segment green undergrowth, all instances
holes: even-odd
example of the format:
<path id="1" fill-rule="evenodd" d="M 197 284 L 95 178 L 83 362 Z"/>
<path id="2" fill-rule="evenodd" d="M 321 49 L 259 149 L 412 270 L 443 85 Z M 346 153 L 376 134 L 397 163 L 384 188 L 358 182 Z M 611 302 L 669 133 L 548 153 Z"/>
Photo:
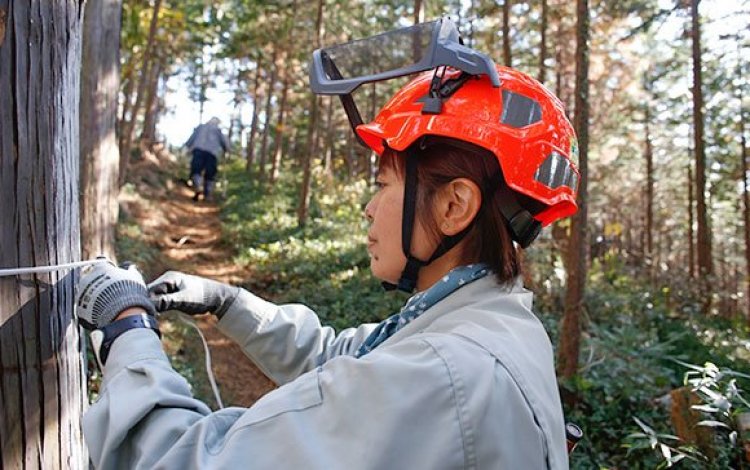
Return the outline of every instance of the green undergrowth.
<path id="1" fill-rule="evenodd" d="M 729 370 L 741 373 L 750 373 L 750 343 L 745 325 L 739 321 L 718 317 L 707 318 L 700 315 L 696 300 L 665 288 L 655 288 L 637 277 L 628 274 L 625 266 L 610 260 L 604 264 L 595 262 L 589 276 L 580 360 L 581 372 L 576 378 L 560 383 L 566 400 L 566 419 L 582 427 L 586 436 L 572 456 L 571 468 L 662 468 L 674 465 L 684 468 L 734 469 L 739 447 L 731 443 L 731 430 L 716 425 L 711 449 L 694 449 L 686 443 L 669 437 L 675 433 L 670 416 L 670 391 L 686 385 L 686 375 L 693 365 L 701 369 L 708 363 L 722 370 L 726 377 Z M 557 344 L 560 314 L 547 292 L 547 302 L 538 305 L 537 310 Z M 746 391 L 750 385 L 746 378 L 741 377 L 732 385 Z M 747 407 L 735 397 L 738 406 L 733 408 L 731 421 Z M 702 419 L 709 421 L 715 419 L 708 413 Z M 714 395 L 705 402 L 710 403 L 717 399 Z M 645 433 L 643 426 L 654 434 Z M 723 393 L 734 394 L 727 388 Z M 656 435 L 668 437 L 656 439 Z"/>
<path id="2" fill-rule="evenodd" d="M 379 321 L 400 308 L 406 298 L 399 293 L 385 293 L 379 283 L 370 273 L 366 242 L 367 225 L 363 215 L 363 206 L 369 195 L 369 189 L 363 180 L 346 184 L 329 182 L 324 176 L 316 174 L 312 185 L 309 218 L 304 227 L 299 227 L 297 221 L 297 204 L 300 176 L 286 171 L 274 185 L 262 185 L 244 172 L 240 161 L 226 169 L 228 181 L 226 200 L 222 212 L 222 227 L 225 239 L 235 247 L 237 253 L 235 263 L 252 266 L 253 276 L 245 284 L 246 288 L 277 303 L 303 303 L 317 312 L 323 323 L 341 329 L 362 323 Z"/>

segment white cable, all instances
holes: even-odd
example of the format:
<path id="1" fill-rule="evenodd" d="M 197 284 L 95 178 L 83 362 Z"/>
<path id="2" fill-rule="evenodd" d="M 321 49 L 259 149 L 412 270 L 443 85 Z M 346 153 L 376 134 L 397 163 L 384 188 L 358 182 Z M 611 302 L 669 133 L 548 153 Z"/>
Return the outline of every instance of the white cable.
<path id="1" fill-rule="evenodd" d="M 0 277 L 21 275 L 26 274 L 44 273 L 81 267 L 102 263 L 111 262 L 106 258 L 97 258 L 88 260 L 54 265 L 0 269 Z M 205 359 L 205 365 L 210 384 L 217 403 L 220 409 L 224 407 L 212 369 L 211 355 L 207 341 L 201 330 L 191 318 L 184 314 L 181 314 L 177 317 L 184 323 L 194 328 L 197 332 L 203 344 Z"/>
<path id="2" fill-rule="evenodd" d="M 214 396 L 219 408 L 223 410 L 224 406 L 220 394 L 212 369 L 211 355 L 206 338 L 205 337 L 200 329 L 192 318 L 185 314 L 179 313 L 178 318 L 184 323 L 194 328 L 198 333 L 203 344 L 205 360 L 205 367 Z"/>
<path id="3" fill-rule="evenodd" d="M 67 263 L 63 264 L 31 267 L 7 268 L 0 269 L 0 277 L 21 275 L 26 274 L 43 273 L 75 268 L 102 263 L 110 262 L 107 258 L 98 258 L 89 260 Z"/>

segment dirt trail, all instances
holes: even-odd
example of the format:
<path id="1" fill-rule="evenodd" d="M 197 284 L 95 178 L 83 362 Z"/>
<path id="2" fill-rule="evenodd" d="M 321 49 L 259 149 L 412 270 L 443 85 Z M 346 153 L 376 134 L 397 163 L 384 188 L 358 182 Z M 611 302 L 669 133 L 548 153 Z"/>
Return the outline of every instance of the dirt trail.
<path id="1" fill-rule="evenodd" d="M 249 270 L 245 267 L 232 264 L 232 247 L 222 242 L 218 205 L 208 202 L 193 202 L 191 190 L 182 184 L 169 184 L 166 192 L 144 195 L 151 198 L 149 214 L 142 211 L 135 215 L 144 234 L 160 251 L 160 268 L 182 271 L 233 284 L 241 284 L 251 276 Z M 216 329 L 214 316 L 207 315 L 195 318 L 206 338 L 212 355 L 214 374 L 226 405 L 249 406 L 275 386 L 242 352 L 238 346 Z M 155 208 L 159 214 L 152 213 Z M 195 368 L 202 368 L 202 363 Z"/>

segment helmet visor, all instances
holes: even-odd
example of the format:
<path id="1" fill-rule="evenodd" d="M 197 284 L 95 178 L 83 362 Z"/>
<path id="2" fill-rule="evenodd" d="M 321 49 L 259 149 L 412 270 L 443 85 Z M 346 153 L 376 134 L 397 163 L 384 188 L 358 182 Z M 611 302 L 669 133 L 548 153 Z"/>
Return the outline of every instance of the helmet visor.
<path id="1" fill-rule="evenodd" d="M 317 94 L 338 95 L 349 94 L 362 84 L 390 79 L 421 72 L 441 66 L 450 66 L 474 75 L 488 74 L 495 85 L 500 86 L 497 73 L 491 60 L 485 55 L 462 45 L 458 31 L 453 23 L 447 19 L 441 19 L 436 21 L 424 23 L 391 31 L 367 38 L 316 50 L 313 54 L 313 59 L 310 69 L 310 80 L 312 91 Z"/>

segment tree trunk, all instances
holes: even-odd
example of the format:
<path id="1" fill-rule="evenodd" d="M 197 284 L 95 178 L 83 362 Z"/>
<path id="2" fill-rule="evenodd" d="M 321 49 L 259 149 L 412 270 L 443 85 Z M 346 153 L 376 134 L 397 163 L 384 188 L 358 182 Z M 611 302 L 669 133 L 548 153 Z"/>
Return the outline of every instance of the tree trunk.
<path id="1" fill-rule="evenodd" d="M 737 73 L 739 81 L 738 89 L 739 115 L 740 149 L 740 155 L 742 175 L 742 185 L 743 189 L 742 196 L 742 208 L 744 225 L 743 230 L 745 249 L 745 258 L 746 266 L 745 283 L 747 308 L 746 315 L 746 320 L 750 325 L 750 197 L 747 174 L 748 173 L 747 150 L 747 142 L 745 134 L 745 123 L 746 117 L 743 102 L 743 90 L 742 86 L 744 82 L 741 70 L 741 63 L 738 63 L 738 68 Z M 741 60 L 741 55 L 738 50 L 738 60 Z"/>
<path id="2" fill-rule="evenodd" d="M 269 65 L 271 68 L 271 74 L 268 82 L 265 109 L 264 126 L 260 150 L 259 174 L 258 179 L 263 182 L 265 175 L 265 166 L 267 161 L 268 149 L 268 141 L 271 125 L 272 102 L 274 85 L 277 79 L 278 69 L 276 62 L 278 55 L 278 48 L 274 46 L 274 49 L 271 61 Z"/>
<path id="3" fill-rule="evenodd" d="M 292 72 L 289 67 L 283 67 L 283 83 L 281 99 L 279 105 L 279 112 L 276 129 L 276 137 L 272 154 L 272 166 L 269 181 L 273 184 L 277 180 L 283 152 L 283 143 L 287 134 L 285 126 L 285 119 L 288 112 L 288 95 L 291 84 Z M 287 59 L 291 57 L 294 45 L 294 35 L 296 23 L 297 5 L 297 0 L 293 0 L 291 6 L 291 13 L 287 22 L 287 33 L 285 49 L 283 56 L 282 63 L 287 63 Z"/>
<path id="4" fill-rule="evenodd" d="M 503 41 L 503 53 L 504 65 L 508 67 L 512 67 L 512 62 L 510 38 L 510 26 L 509 24 L 510 20 L 511 0 L 503 0 L 503 21 L 502 25 Z"/>
<path id="5" fill-rule="evenodd" d="M 424 20 L 424 13 L 423 4 L 422 0 L 415 0 L 414 3 L 414 19 L 413 17 L 414 24 L 418 24 L 423 22 Z"/>
<path id="6" fill-rule="evenodd" d="M 547 37 L 548 13 L 548 0 L 541 0 L 542 3 L 541 8 L 540 45 L 538 81 L 544 85 L 546 78 L 546 61 L 548 52 L 546 39 Z"/>
<path id="7" fill-rule="evenodd" d="M 711 256 L 711 236 L 708 221 L 706 197 L 706 162 L 704 142 L 704 126 L 701 61 L 700 21 L 698 7 L 700 0 L 691 0 L 692 29 L 693 86 L 692 90 L 693 98 L 694 138 L 696 194 L 697 244 L 697 253 L 699 284 L 702 300 L 704 313 L 709 313 L 711 298 L 710 292 L 711 288 L 712 263 Z"/>
<path id="8" fill-rule="evenodd" d="M 363 153 L 364 157 L 366 160 L 363 166 L 367 171 L 366 180 L 369 184 L 374 184 L 376 173 L 375 163 L 377 159 L 374 151 L 369 150 Z M 371 91 L 369 106 L 369 113 L 370 119 L 374 119 L 376 117 L 377 107 L 377 82 L 373 82 L 371 85 L 372 90 Z"/>
<path id="9" fill-rule="evenodd" d="M 255 138 L 257 133 L 258 121 L 258 108 L 259 86 L 262 67 L 261 62 L 259 59 L 256 64 L 256 71 L 253 89 L 253 108 L 250 131 L 248 137 L 246 161 L 246 172 L 250 175 L 252 172 L 252 167 L 255 157 Z"/>
<path id="10" fill-rule="evenodd" d="M 577 374 L 581 335 L 580 317 L 582 313 L 587 270 L 587 183 L 588 179 L 587 160 L 588 148 L 589 84 L 588 74 L 589 64 L 589 17 L 588 0 L 577 0 L 576 77 L 574 125 L 578 139 L 580 181 L 578 192 L 578 212 L 573 218 L 571 238 L 569 249 L 569 267 L 566 286 L 564 314 L 561 327 L 558 361 L 558 369 L 561 376 L 568 379 Z"/>
<path id="11" fill-rule="evenodd" d="M 84 259 L 102 254 L 115 259 L 115 231 L 118 214 L 118 202 L 119 152 L 116 136 L 117 104 L 119 85 L 119 60 L 121 0 L 90 0 L 86 3 L 84 21 L 81 85 L 80 122 L 81 136 L 80 140 L 81 218 L 81 248 Z"/>
<path id="12" fill-rule="evenodd" d="M 151 68 L 151 72 L 148 84 L 148 92 L 144 109 L 144 116 L 143 127 L 141 135 L 141 139 L 149 145 L 155 143 L 156 133 L 156 124 L 158 109 L 158 90 L 160 80 L 164 66 L 164 58 L 154 58 L 155 62 Z"/>
<path id="13" fill-rule="evenodd" d="M 649 275 L 649 279 L 653 279 L 655 273 L 654 266 L 653 231 L 653 217 L 654 187 L 653 148 L 650 130 L 650 112 L 647 104 L 645 108 L 645 149 L 646 171 L 646 186 L 645 190 L 646 204 L 645 253 L 646 262 Z"/>
<path id="14" fill-rule="evenodd" d="M 130 158 L 130 154 L 135 126 L 145 92 L 145 88 L 150 77 L 150 72 L 153 61 L 151 56 L 153 52 L 159 12 L 162 0 L 155 0 L 149 30 L 146 46 L 142 57 L 141 74 L 138 83 L 135 99 L 129 119 L 125 123 L 122 129 L 122 144 L 120 148 L 120 171 L 119 180 L 121 186 L 124 183 L 128 168 Z"/>
<path id="15" fill-rule="evenodd" d="M 0 267 L 39 266 L 78 261 L 80 257 L 78 190 L 79 146 L 79 111 L 83 2 L 70 0 L 0 1 L 0 98 Z M 73 306 L 76 272 L 55 271 L 49 274 L 0 277 L 0 467 L 7 469 L 85 468 L 87 460 L 81 429 L 81 416 L 87 402 L 81 340 Z"/>
<path id="16" fill-rule="evenodd" d="M 333 185 L 335 165 L 334 159 L 335 153 L 334 130 L 334 117 L 333 113 L 334 109 L 334 100 L 332 96 L 328 101 L 326 124 L 326 140 L 324 152 L 325 156 L 324 173 L 328 179 L 330 184 Z"/>
<path id="17" fill-rule="evenodd" d="M 306 224 L 308 215 L 311 177 L 311 169 L 312 157 L 314 154 L 315 135 L 317 126 L 318 114 L 318 97 L 312 93 L 310 106 L 311 108 L 307 139 L 307 144 L 308 152 L 304 153 L 302 162 L 303 170 L 303 180 L 300 193 L 300 197 L 297 214 L 298 218 L 298 225 L 301 227 Z M 318 0 L 316 22 L 316 31 L 314 37 L 314 49 L 319 48 L 322 41 L 323 31 L 323 13 L 325 0 Z"/>
<path id="18" fill-rule="evenodd" d="M 122 109 L 117 124 L 118 134 L 118 154 L 120 148 L 122 148 L 124 141 L 122 131 L 125 127 L 131 109 L 133 96 L 132 96 L 135 90 L 135 78 L 131 66 L 126 71 L 123 78 L 124 84 L 120 83 L 123 87 L 122 100 Z"/>
<path id="19" fill-rule="evenodd" d="M 289 75 L 286 71 L 279 105 L 279 111 L 276 128 L 276 137 L 274 141 L 274 147 L 272 153 L 272 163 L 271 172 L 269 178 L 270 183 L 272 184 L 276 181 L 282 156 L 282 145 L 285 132 L 285 118 L 287 111 L 288 103 Z"/>
<path id="20" fill-rule="evenodd" d="M 692 279 L 695 278 L 695 247 L 694 232 L 693 228 L 694 224 L 694 181 L 691 164 L 688 164 L 688 246 L 689 277 Z"/>

